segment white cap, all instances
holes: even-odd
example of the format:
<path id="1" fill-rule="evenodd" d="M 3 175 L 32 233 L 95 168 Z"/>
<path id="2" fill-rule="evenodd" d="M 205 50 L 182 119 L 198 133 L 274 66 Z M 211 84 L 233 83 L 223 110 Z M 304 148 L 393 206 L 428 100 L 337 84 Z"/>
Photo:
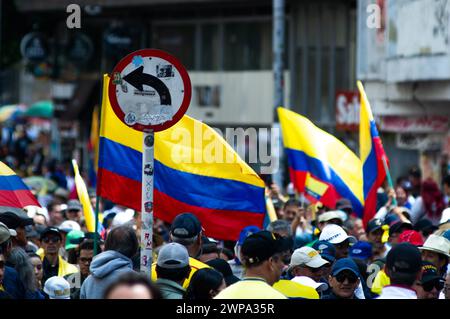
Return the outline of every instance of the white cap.
<path id="1" fill-rule="evenodd" d="M 314 288 L 316 291 L 320 292 L 324 291 L 328 289 L 328 285 L 325 283 L 320 282 L 320 283 L 315 281 L 309 277 L 305 276 L 297 276 L 290 280 L 292 281 L 303 285 L 306 286 Z"/>
<path id="2" fill-rule="evenodd" d="M 450 258 L 450 241 L 444 237 L 432 234 L 427 238 L 425 242 L 422 247 L 419 247 L 420 250 L 427 250 L 435 252 L 441 254 L 445 255 Z"/>
<path id="3" fill-rule="evenodd" d="M 450 207 L 445 209 L 444 209 L 442 213 L 442 218 L 441 216 L 440 224 L 444 224 L 448 222 L 449 222 L 450 218 Z"/>
<path id="4" fill-rule="evenodd" d="M 294 251 L 291 257 L 291 261 L 289 267 L 291 269 L 296 266 L 305 265 L 312 268 L 319 268 L 329 263 L 320 256 L 319 252 L 314 249 L 310 247 L 305 246 L 300 248 L 299 248 Z"/>
<path id="5" fill-rule="evenodd" d="M 67 220 L 65 221 L 59 225 L 58 229 L 61 231 L 68 233 L 73 230 L 77 230 L 80 231 L 81 229 L 80 225 L 76 222 L 72 220 Z"/>
<path id="6" fill-rule="evenodd" d="M 342 218 L 341 214 L 338 213 L 338 211 L 327 211 L 329 212 L 325 212 L 319 215 L 318 220 L 319 223 L 325 222 L 329 221 L 333 219 L 339 219 L 343 222 L 344 221 Z"/>
<path id="7" fill-rule="evenodd" d="M 116 214 L 116 215 L 113 219 L 112 223 L 112 227 L 122 226 L 123 225 L 133 220 L 134 211 L 132 215 L 126 212 L 120 212 Z"/>
<path id="8" fill-rule="evenodd" d="M 29 206 L 25 206 L 24 209 L 26 212 L 28 216 L 28 217 L 33 218 L 37 215 L 41 215 L 45 217 L 46 221 L 50 220 L 49 219 L 49 215 L 47 210 L 48 209 L 37 206 L 31 205 L 27 205 Z"/>
<path id="9" fill-rule="evenodd" d="M 348 239 L 350 243 L 355 243 L 357 242 L 356 238 L 352 236 L 348 236 L 344 229 L 341 226 L 333 224 L 329 224 L 325 226 L 320 235 L 319 240 L 321 240 L 329 242 L 333 244 L 338 244 L 343 242 Z"/>
<path id="10" fill-rule="evenodd" d="M 70 299 L 70 286 L 69 282 L 62 277 L 54 276 L 53 276 L 46 281 L 44 287 L 44 292 L 48 295 L 50 299 Z"/>

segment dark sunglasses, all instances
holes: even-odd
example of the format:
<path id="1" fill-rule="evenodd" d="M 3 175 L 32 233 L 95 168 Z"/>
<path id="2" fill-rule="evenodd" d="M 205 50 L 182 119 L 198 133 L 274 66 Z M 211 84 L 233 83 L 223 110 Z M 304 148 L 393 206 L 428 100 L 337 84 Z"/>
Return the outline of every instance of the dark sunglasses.
<path id="1" fill-rule="evenodd" d="M 353 274 L 350 274 L 342 272 L 338 274 L 335 277 L 338 282 L 342 283 L 347 279 L 350 284 L 353 284 L 357 282 L 358 278 L 357 276 Z"/>
<path id="2" fill-rule="evenodd" d="M 92 258 L 90 258 L 80 257 L 80 261 L 83 263 L 90 263 L 92 262 Z"/>
<path id="3" fill-rule="evenodd" d="M 440 280 L 436 280 L 434 281 L 427 282 L 423 284 L 421 284 L 421 285 L 426 292 L 430 292 L 434 289 L 432 288 L 436 288 L 437 291 L 441 291 L 444 287 L 444 282 Z"/>
<path id="4" fill-rule="evenodd" d="M 46 237 L 45 239 L 44 237 L 42 241 L 45 243 L 50 243 L 48 242 L 56 243 L 60 241 L 61 239 L 57 237 L 52 237 L 50 238 Z"/>

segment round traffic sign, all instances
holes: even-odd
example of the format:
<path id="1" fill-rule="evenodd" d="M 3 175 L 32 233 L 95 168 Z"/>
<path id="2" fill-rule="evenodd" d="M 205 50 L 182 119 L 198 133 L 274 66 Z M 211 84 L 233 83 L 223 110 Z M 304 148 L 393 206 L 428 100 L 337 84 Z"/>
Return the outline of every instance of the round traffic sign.
<path id="1" fill-rule="evenodd" d="M 144 49 L 133 52 L 122 59 L 114 69 L 109 83 L 108 92 L 110 103 L 117 117 L 128 126 L 140 131 L 152 131 L 156 132 L 164 130 L 176 124 L 186 112 L 191 98 L 191 84 L 189 76 L 183 65 L 173 56 L 163 51 L 154 49 Z"/>

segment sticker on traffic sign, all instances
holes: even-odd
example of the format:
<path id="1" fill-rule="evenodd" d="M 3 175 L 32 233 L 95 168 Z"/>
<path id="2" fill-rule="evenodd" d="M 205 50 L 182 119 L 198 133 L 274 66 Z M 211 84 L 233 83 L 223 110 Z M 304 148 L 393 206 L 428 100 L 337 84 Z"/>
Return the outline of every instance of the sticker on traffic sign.
<path id="1" fill-rule="evenodd" d="M 129 54 L 119 62 L 113 71 L 109 85 L 108 92 L 111 105 L 116 115 L 128 126 L 140 131 L 162 131 L 172 126 L 180 120 L 185 113 L 189 105 L 191 97 L 191 83 L 187 72 L 183 65 L 173 56 L 163 51 L 154 49 L 143 49 Z"/>

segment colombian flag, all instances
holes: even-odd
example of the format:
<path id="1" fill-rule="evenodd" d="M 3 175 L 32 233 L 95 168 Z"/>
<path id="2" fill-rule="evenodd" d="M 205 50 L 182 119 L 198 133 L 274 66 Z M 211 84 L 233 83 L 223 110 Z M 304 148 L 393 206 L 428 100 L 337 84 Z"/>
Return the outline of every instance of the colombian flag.
<path id="1" fill-rule="evenodd" d="M 170 223 L 179 214 L 185 212 L 194 213 L 201 221 L 207 236 L 225 240 L 236 240 L 242 228 L 251 225 L 262 227 L 266 211 L 264 192 L 264 182 L 237 154 L 218 133 L 206 125 L 188 116 L 184 116 L 176 125 L 164 131 L 155 133 L 154 194 L 154 216 Z M 105 74 L 104 80 L 100 135 L 100 149 L 99 153 L 97 194 L 116 203 L 141 211 L 142 138 L 142 133 L 126 126 L 116 117 L 108 100 L 108 78 Z"/>
<path id="2" fill-rule="evenodd" d="M 375 215 L 376 211 L 377 190 L 383 182 L 386 177 L 386 172 L 383 165 L 383 157 L 387 164 L 387 159 L 372 113 L 371 108 L 362 83 L 358 80 L 357 85 L 361 95 L 360 128 L 360 156 L 363 167 L 363 189 L 365 202 L 363 220 L 364 226 Z"/>
<path id="3" fill-rule="evenodd" d="M 294 112 L 280 107 L 278 111 L 282 132 L 284 146 L 287 154 L 291 179 L 296 189 L 314 202 L 319 200 L 328 207 L 334 208 L 337 200 L 342 197 L 349 199 L 352 203 L 355 212 L 360 216 L 362 215 L 364 199 L 362 192 L 362 167 L 360 159 L 338 139 L 317 127 L 306 118 Z"/>
<path id="4" fill-rule="evenodd" d="M 34 195 L 30 191 L 29 189 L 19 176 L 16 175 L 7 165 L 0 161 L 0 206 L 3 206 L 21 208 L 31 205 L 41 207 Z"/>

